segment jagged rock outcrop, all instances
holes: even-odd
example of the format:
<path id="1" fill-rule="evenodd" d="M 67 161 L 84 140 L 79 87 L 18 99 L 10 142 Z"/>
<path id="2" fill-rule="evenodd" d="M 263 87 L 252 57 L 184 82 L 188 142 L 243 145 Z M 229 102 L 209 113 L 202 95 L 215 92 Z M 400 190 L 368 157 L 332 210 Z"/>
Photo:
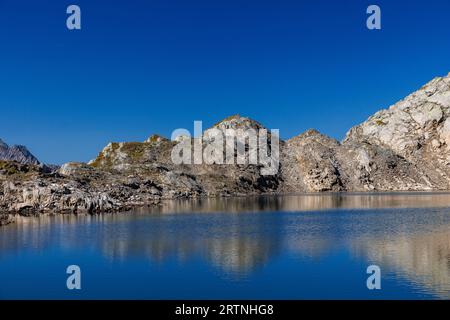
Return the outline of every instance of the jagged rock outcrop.
<path id="1" fill-rule="evenodd" d="M 107 145 L 94 160 L 88 163 L 67 163 L 57 170 L 49 170 L 37 162 L 26 163 L 20 156 L 13 161 L 0 161 L 0 225 L 11 221 L 11 214 L 31 214 L 69 212 L 76 213 L 92 213 L 125 210 L 138 206 L 152 205 L 163 199 L 182 197 L 224 196 L 292 192 L 450 190 L 450 80 L 450 76 L 435 79 L 417 91 L 386 110 L 380 111 L 366 121 L 350 130 L 342 143 L 312 129 L 287 141 L 279 141 L 262 125 L 254 120 L 236 115 L 223 120 L 204 132 L 203 138 L 179 137 L 173 141 L 157 135 L 151 136 L 143 142 L 113 142 Z M 264 174 L 264 164 L 250 162 L 252 148 L 248 137 L 249 132 L 266 133 L 256 147 L 266 146 L 263 153 L 257 152 L 258 160 L 277 153 L 279 148 L 279 161 L 273 174 Z M 174 156 L 181 156 L 190 163 L 174 161 Z M 5 155 L 8 147 L 2 142 L 0 147 Z M 212 146 L 223 146 L 217 154 Z"/>
<path id="2" fill-rule="evenodd" d="M 365 122 L 351 129 L 342 143 L 311 130 L 297 137 L 288 140 L 282 154 L 281 167 L 283 180 L 282 189 L 288 191 L 304 191 L 308 192 L 325 191 L 375 191 L 446 190 L 450 189 L 450 75 L 442 78 L 436 78 L 420 89 L 388 109 L 379 111 Z"/>
<path id="3" fill-rule="evenodd" d="M 415 92 L 386 110 L 381 110 L 360 125 L 356 126 L 349 131 L 344 141 L 344 145 L 351 145 L 365 143 L 371 146 L 376 146 L 380 149 L 389 150 L 409 164 L 410 171 L 407 179 L 413 180 L 416 185 L 413 189 L 446 190 L 450 188 L 450 75 L 436 78 Z M 394 189 L 404 189 L 399 187 Z"/>
<path id="4" fill-rule="evenodd" d="M 377 145 L 372 145 L 364 141 L 356 141 L 341 143 L 314 130 L 309 130 L 304 133 L 287 141 L 283 149 L 281 161 L 281 171 L 283 180 L 280 191 L 287 192 L 312 192 L 335 191 L 395 191 L 418 190 L 429 190 L 441 187 L 436 185 L 430 187 L 425 175 L 422 170 L 391 150 Z"/>
<path id="5" fill-rule="evenodd" d="M 89 183 L 94 180 L 91 174 L 88 178 L 81 175 L 74 177 L 65 177 L 55 173 L 48 173 L 40 166 L 28 164 L 26 165 L 15 162 L 0 161 L 0 212 L 9 213 L 18 213 L 22 215 L 32 215 L 40 213 L 91 213 L 112 211 L 121 207 L 120 200 L 109 197 L 100 187 L 96 187 L 95 183 Z M 100 173 L 96 183 L 101 183 L 103 177 Z"/>
<path id="6" fill-rule="evenodd" d="M 398 154 L 408 159 L 417 160 L 426 146 L 431 145 L 432 151 L 450 143 L 448 130 L 450 125 L 449 113 L 450 101 L 450 74 L 446 77 L 439 77 L 434 79 L 420 89 L 399 102 L 395 104 L 388 109 L 379 111 L 361 124 L 352 128 L 348 133 L 345 142 L 352 141 L 366 141 L 372 144 L 383 146 L 392 150 Z"/>
<path id="7" fill-rule="evenodd" d="M 151 179 L 160 191 L 161 197 L 192 196 L 240 195 L 273 191 L 278 188 L 278 179 L 272 176 L 265 176 L 261 174 L 261 166 L 252 164 L 238 164 L 235 158 L 233 164 L 208 163 L 202 159 L 201 163 L 194 161 L 195 143 L 202 152 L 215 141 L 211 139 L 209 135 L 213 128 L 223 132 L 223 163 L 225 161 L 227 142 L 227 129 L 241 129 L 245 131 L 250 129 L 259 130 L 264 128 L 261 124 L 248 118 L 236 115 L 228 118 L 218 123 L 212 128 L 205 131 L 205 137 L 202 142 L 197 139 L 186 137 L 173 141 L 154 135 L 144 142 L 134 142 L 110 143 L 101 151 L 97 158 L 91 161 L 90 165 L 98 169 L 107 171 L 117 174 L 126 174 L 134 177 L 137 184 L 145 183 L 146 179 Z M 172 158 L 172 153 L 175 146 L 186 144 L 190 150 L 191 164 L 175 164 Z M 233 148 L 236 156 L 237 143 Z"/>
<path id="8" fill-rule="evenodd" d="M 9 146 L 3 141 L 0 138 L 0 160 L 11 161 L 16 161 L 20 163 L 27 164 L 40 164 L 39 160 L 24 146 L 19 145 Z"/>
<path id="9" fill-rule="evenodd" d="M 341 180 L 339 169 L 340 166 L 336 158 L 336 153 L 340 146 L 338 141 L 321 134 L 315 130 L 308 130 L 308 131 L 287 141 L 282 151 L 281 162 L 281 174 L 283 178 L 282 190 L 286 192 L 299 192 L 342 191 L 344 187 Z"/>
<path id="10" fill-rule="evenodd" d="M 336 158 L 339 164 L 339 171 L 341 175 L 341 179 L 346 191 L 420 191 L 431 190 L 430 186 L 422 170 L 391 150 L 376 145 L 372 145 L 365 142 L 355 142 L 351 143 L 345 143 L 341 145 L 336 154 Z M 439 185 L 434 187 L 439 190 Z"/>

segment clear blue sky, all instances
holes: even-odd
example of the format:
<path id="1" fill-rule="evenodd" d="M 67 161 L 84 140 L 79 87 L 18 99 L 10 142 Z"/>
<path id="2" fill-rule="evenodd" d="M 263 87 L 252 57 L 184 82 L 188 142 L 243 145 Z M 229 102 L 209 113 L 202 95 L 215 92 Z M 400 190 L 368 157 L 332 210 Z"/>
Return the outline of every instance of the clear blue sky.
<path id="1" fill-rule="evenodd" d="M 289 138 L 311 127 L 340 140 L 350 127 L 363 121 L 379 109 L 387 107 L 433 78 L 450 73 L 450 2 L 445 0 L 410 1 L 314 0 L 307 1 L 183 0 L 167 0 L 111 1 L 103 0 L 39 1 L 0 0 L 0 138 L 11 144 L 25 144 L 42 162 L 61 163 L 73 160 L 86 161 L 92 158 L 110 141 L 141 141 L 154 132 L 168 136 L 177 128 L 192 129 L 194 120 L 203 120 L 206 127 L 227 116 L 237 113 L 255 118 L 270 128 L 279 128 L 283 138 Z M 82 12 L 82 31 L 70 31 L 65 28 L 66 7 L 71 4 L 80 5 Z M 369 4 L 378 4 L 382 10 L 382 31 L 371 31 L 366 28 L 366 9 Z"/>

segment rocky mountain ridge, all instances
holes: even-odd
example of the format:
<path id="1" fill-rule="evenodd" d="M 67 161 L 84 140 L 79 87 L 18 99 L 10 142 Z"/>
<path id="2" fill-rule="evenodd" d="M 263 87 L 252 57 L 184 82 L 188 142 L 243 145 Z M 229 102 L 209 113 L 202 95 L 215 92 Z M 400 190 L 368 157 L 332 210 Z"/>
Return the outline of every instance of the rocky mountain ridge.
<path id="1" fill-rule="evenodd" d="M 0 139 L 0 160 L 11 161 L 16 161 L 23 164 L 34 164 L 38 165 L 40 162 L 25 146 L 19 145 L 8 146 L 4 141 Z"/>
<path id="2" fill-rule="evenodd" d="M 445 77 L 436 78 L 409 96 L 385 110 L 381 110 L 364 122 L 350 129 L 344 141 L 340 142 L 324 135 L 315 130 L 310 130 L 286 141 L 279 141 L 279 171 L 273 175 L 261 175 L 261 164 L 224 164 L 216 163 L 174 164 L 171 157 L 173 150 L 182 143 L 193 145 L 198 142 L 205 149 L 215 141 L 208 139 L 198 140 L 186 137 L 173 141 L 157 135 L 151 136 L 143 142 L 113 142 L 107 145 L 94 160 L 88 163 L 67 163 L 55 172 L 45 170 L 36 163 L 24 163 L 20 161 L 0 161 L 0 202 L 1 224 L 7 223 L 14 214 L 28 215 L 64 213 L 94 213 L 114 211 L 124 211 L 132 207 L 152 205 L 162 200 L 183 197 L 203 197 L 283 193 L 292 192 L 383 191 L 417 191 L 450 190 L 450 74 Z M 264 129 L 263 125 L 251 119 L 235 115 L 218 123 L 206 131 L 217 129 L 225 133 L 229 129 L 259 130 Z M 268 134 L 268 147 L 270 154 L 276 150 Z M 236 154 L 238 148 L 232 143 Z"/>

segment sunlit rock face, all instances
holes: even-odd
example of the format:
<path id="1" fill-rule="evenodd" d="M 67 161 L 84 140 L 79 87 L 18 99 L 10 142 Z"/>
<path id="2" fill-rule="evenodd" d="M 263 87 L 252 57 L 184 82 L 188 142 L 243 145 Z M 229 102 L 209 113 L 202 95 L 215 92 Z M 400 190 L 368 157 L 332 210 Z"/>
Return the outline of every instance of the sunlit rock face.
<path id="1" fill-rule="evenodd" d="M 359 125 L 352 128 L 348 133 L 345 141 L 367 141 L 368 143 L 385 146 L 406 158 L 413 158 L 427 144 L 435 140 L 447 147 L 446 135 L 448 132 L 448 123 L 446 121 L 449 115 L 450 101 L 450 74 L 446 77 L 438 77 L 404 99 L 385 110 L 381 110 L 372 116 L 366 121 Z"/>
<path id="2" fill-rule="evenodd" d="M 423 185 L 430 189 L 448 189 L 450 181 L 450 86 L 450 75 L 436 78 L 415 92 L 386 110 L 381 110 L 361 124 L 350 129 L 343 144 L 365 143 L 393 151 L 397 155 L 405 159 L 417 173 L 417 177 L 412 176 L 419 188 Z M 421 180 L 417 179 L 421 176 Z"/>
<path id="3" fill-rule="evenodd" d="M 449 190 L 450 184 L 450 76 L 434 79 L 420 89 L 386 110 L 381 110 L 361 124 L 350 129 L 344 141 L 340 143 L 312 129 L 287 141 L 282 157 L 283 189 L 289 191 L 375 191 L 438 190 Z"/>
<path id="4" fill-rule="evenodd" d="M 282 181 L 280 191 L 289 192 L 358 191 L 396 191 L 446 189 L 444 184 L 433 184 L 424 171 L 416 165 L 397 154 L 392 150 L 379 145 L 373 145 L 363 141 L 352 141 L 341 143 L 314 130 L 310 130 L 287 141 L 282 150 L 281 165 L 281 173 Z"/>

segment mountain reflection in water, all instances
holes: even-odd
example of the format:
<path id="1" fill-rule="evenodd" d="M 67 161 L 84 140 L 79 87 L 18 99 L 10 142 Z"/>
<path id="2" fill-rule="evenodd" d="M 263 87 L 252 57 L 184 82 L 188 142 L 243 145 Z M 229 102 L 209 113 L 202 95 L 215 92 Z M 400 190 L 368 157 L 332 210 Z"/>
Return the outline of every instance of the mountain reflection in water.
<path id="1" fill-rule="evenodd" d="M 130 259 L 144 257 L 151 264 L 162 264 L 173 259 L 182 264 L 192 257 L 199 257 L 213 268 L 217 274 L 230 281 L 242 281 L 286 253 L 311 263 L 319 263 L 322 257 L 344 250 L 352 257 L 376 264 L 386 271 L 383 276 L 404 279 L 424 292 L 440 298 L 450 298 L 450 194 L 425 193 L 395 194 L 343 194 L 297 195 L 167 201 L 156 207 L 126 213 L 94 216 L 64 216 L 33 218 L 25 218 L 0 230 L 0 262 L 10 256 L 28 250 L 41 252 L 45 257 L 45 252 L 56 245 L 68 251 L 90 249 L 96 250 L 113 263 L 125 263 Z"/>

